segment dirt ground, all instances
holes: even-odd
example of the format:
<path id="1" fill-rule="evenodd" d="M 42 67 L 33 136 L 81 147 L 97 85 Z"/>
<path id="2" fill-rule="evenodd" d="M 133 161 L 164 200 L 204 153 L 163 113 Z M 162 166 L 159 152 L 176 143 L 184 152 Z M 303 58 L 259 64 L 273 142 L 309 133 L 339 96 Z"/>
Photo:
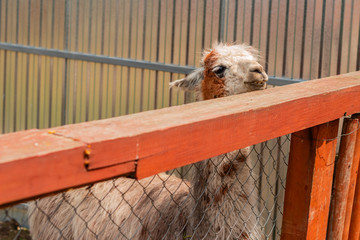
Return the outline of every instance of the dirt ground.
<path id="1" fill-rule="evenodd" d="M 31 238 L 28 230 L 23 228 L 20 228 L 19 224 L 14 220 L 10 220 L 12 221 L 6 221 L 4 222 L 0 221 L 0 240 L 31 240 Z"/>

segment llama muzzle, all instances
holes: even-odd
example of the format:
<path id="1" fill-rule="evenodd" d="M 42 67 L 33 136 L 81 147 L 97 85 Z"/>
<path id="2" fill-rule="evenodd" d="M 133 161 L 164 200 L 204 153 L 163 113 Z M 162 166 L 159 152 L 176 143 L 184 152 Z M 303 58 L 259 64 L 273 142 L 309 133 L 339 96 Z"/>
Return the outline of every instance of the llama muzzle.
<path id="1" fill-rule="evenodd" d="M 261 90 L 266 88 L 266 85 L 267 79 L 263 79 L 261 80 L 247 81 L 243 82 L 247 85 L 246 86 L 252 90 Z"/>

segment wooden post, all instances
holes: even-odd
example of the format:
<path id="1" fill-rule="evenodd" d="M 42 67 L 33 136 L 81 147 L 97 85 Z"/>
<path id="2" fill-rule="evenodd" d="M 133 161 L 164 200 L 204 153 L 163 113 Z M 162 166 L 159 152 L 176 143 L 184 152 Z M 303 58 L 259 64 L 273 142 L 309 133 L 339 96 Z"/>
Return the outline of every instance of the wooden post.
<path id="1" fill-rule="evenodd" d="M 356 240 L 360 239 L 360 182 L 359 165 L 356 173 L 356 183 L 352 209 L 349 234 L 348 240 Z M 354 154 L 354 162 L 358 161 L 358 165 L 359 164 L 360 158 L 360 131 L 358 128 L 357 133 L 357 135 Z M 360 120 L 360 114 L 355 115 L 357 116 L 352 116 Z M 360 127 L 360 122 L 359 125 Z"/>
<path id="2" fill-rule="evenodd" d="M 293 133 L 291 137 L 290 153 L 285 195 L 284 211 L 281 240 L 305 239 L 315 239 L 320 240 L 326 238 L 326 233 L 334 168 L 339 119 L 307 129 Z"/>
<path id="3" fill-rule="evenodd" d="M 349 238 L 349 234 L 351 219 L 352 211 L 354 203 L 354 200 L 355 190 L 357 178 L 359 166 L 360 156 L 359 157 L 360 151 L 360 134 L 359 127 L 360 125 L 359 120 L 356 116 L 351 119 L 356 127 L 355 131 L 351 134 L 353 134 L 355 138 L 354 143 L 354 147 L 352 164 L 351 169 L 348 196 L 346 207 L 346 213 L 344 227 L 343 235 L 342 239 L 347 239 Z M 356 124 L 357 121 L 357 126 Z"/>
<path id="4" fill-rule="evenodd" d="M 349 197 L 350 184 L 354 153 L 356 137 L 356 131 L 358 127 L 358 119 L 345 118 L 344 120 L 341 139 L 339 152 L 339 156 L 338 160 L 336 164 L 336 170 L 335 174 L 333 191 L 332 195 L 328 231 L 328 238 L 336 240 L 338 239 L 342 239 L 344 233 L 345 227 L 345 222 L 347 209 L 347 205 Z"/>

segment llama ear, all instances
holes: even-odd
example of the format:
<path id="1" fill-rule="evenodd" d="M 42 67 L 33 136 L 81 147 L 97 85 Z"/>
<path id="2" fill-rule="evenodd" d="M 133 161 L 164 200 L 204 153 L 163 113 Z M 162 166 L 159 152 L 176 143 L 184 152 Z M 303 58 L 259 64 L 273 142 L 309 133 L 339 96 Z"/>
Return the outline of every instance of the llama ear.
<path id="1" fill-rule="evenodd" d="M 197 89 L 200 85 L 202 80 L 203 80 L 204 76 L 203 71 L 204 73 L 204 69 L 203 67 L 195 69 L 192 73 L 189 74 L 189 75 L 182 79 L 180 79 L 170 83 L 170 88 L 175 87 L 177 87 L 185 91 L 193 91 Z"/>

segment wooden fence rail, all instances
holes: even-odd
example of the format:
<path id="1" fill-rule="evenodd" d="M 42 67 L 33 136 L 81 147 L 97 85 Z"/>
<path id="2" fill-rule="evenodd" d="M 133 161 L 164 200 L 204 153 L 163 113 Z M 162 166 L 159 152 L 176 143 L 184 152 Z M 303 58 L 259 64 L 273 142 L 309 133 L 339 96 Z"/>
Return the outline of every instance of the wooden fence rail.
<path id="1" fill-rule="evenodd" d="M 360 112 L 360 71 L 282 87 L 224 98 L 140 113 L 121 117 L 64 126 L 45 130 L 32 130 L 0 135 L 0 207 L 52 193 L 123 175 L 129 175 L 138 179 L 237 149 L 291 133 L 301 136 L 309 143 L 300 148 L 301 155 L 295 156 L 299 151 L 299 145 L 304 143 L 304 139 L 296 140 L 296 135 L 292 139 L 288 176 L 294 176 L 298 186 L 308 187 L 309 192 L 300 198 L 291 197 L 295 189 L 288 177 L 285 201 L 284 236 L 295 228 L 302 230 L 297 232 L 307 240 L 314 236 L 325 236 L 326 228 L 318 235 L 309 235 L 309 231 L 318 231 L 319 223 L 312 218 L 316 211 L 323 211 L 319 218 L 326 221 L 329 210 L 332 176 L 336 142 L 337 120 L 343 116 Z M 287 208 L 290 198 L 291 204 L 299 203 L 301 198 L 306 204 L 297 205 L 297 210 L 306 213 L 303 218 L 293 219 L 291 223 L 287 217 Z M 307 178 L 302 177 L 290 165 L 298 161 L 306 171 L 308 164 L 313 167 Z M 320 191 L 325 191 L 328 196 L 324 201 Z M 313 139 L 323 139 L 321 144 Z"/>

